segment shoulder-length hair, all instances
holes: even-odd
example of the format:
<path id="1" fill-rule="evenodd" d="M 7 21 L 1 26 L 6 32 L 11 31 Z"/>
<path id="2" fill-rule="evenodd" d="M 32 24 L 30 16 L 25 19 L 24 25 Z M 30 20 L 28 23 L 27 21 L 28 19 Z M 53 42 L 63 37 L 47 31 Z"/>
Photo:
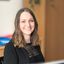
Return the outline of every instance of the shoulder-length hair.
<path id="1" fill-rule="evenodd" d="M 24 46 L 26 43 L 22 33 L 20 29 L 19 22 L 20 24 L 20 15 L 25 11 L 31 14 L 34 20 L 35 24 L 35 28 L 33 32 L 31 34 L 30 40 L 32 44 L 33 45 L 37 45 L 39 41 L 39 37 L 37 33 L 38 29 L 38 24 L 35 16 L 31 9 L 27 8 L 23 8 L 19 10 L 16 15 L 15 20 L 15 25 L 14 23 L 15 27 L 15 30 L 12 37 L 12 41 L 14 42 L 14 46 L 23 47 L 24 47 Z"/>

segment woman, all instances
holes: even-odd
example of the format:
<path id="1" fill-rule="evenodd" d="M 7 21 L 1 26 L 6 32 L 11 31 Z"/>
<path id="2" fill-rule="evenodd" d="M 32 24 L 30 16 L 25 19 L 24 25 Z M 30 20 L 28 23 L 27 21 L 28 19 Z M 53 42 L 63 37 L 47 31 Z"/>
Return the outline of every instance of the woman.
<path id="1" fill-rule="evenodd" d="M 6 43 L 4 54 L 4 59 L 3 64 L 24 64 L 37 63 L 44 62 L 44 58 L 41 52 L 39 45 L 39 38 L 37 33 L 38 29 L 38 26 L 37 21 L 34 15 L 34 14 L 30 9 L 26 8 L 23 8 L 19 10 L 16 16 L 15 21 L 15 30 L 12 37 L 11 41 L 7 44 Z"/>

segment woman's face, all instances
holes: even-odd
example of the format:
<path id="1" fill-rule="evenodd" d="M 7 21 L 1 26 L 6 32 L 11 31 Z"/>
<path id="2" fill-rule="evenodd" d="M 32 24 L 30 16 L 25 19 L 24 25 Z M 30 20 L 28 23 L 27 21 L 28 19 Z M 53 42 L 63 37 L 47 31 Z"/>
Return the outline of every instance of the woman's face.
<path id="1" fill-rule="evenodd" d="M 20 30 L 22 31 L 23 35 L 29 35 L 33 32 L 35 27 L 35 23 L 33 18 L 31 14 L 29 12 L 23 11 L 25 12 L 21 13 L 20 18 Z"/>

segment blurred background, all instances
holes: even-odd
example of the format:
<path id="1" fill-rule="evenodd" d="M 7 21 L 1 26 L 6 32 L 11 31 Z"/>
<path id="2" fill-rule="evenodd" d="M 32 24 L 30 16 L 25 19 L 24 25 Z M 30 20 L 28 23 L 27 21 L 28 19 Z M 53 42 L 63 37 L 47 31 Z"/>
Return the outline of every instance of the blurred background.
<path id="1" fill-rule="evenodd" d="M 42 53 L 44 54 L 45 60 L 46 62 L 60 60 L 64 59 L 64 0 L 0 0 L 0 56 L 1 60 L 3 56 L 4 58 L 4 56 L 3 52 L 4 53 L 5 44 L 9 42 L 12 37 L 12 35 L 14 31 L 14 22 L 15 16 L 17 12 L 20 8 L 27 7 L 31 9 L 32 9 L 32 10 L 35 14 L 36 17 L 38 21 L 39 29 L 38 27 L 38 32 L 40 39 L 41 43 L 40 44 Z"/>

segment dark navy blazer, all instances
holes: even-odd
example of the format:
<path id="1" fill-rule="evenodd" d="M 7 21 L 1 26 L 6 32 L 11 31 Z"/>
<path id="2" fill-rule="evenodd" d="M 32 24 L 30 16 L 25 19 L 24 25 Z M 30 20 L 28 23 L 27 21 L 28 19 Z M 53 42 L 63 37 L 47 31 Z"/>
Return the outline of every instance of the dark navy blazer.
<path id="1" fill-rule="evenodd" d="M 40 54 L 37 56 L 37 60 L 35 57 L 35 60 L 32 62 L 31 63 L 27 52 L 24 48 L 20 48 L 14 47 L 12 43 L 8 43 L 5 47 L 4 55 L 4 59 L 3 64 L 26 64 L 35 63 L 44 62 L 45 61 L 43 56 L 40 50 L 40 47 L 38 46 L 36 46 L 34 47 L 38 49 Z"/>

